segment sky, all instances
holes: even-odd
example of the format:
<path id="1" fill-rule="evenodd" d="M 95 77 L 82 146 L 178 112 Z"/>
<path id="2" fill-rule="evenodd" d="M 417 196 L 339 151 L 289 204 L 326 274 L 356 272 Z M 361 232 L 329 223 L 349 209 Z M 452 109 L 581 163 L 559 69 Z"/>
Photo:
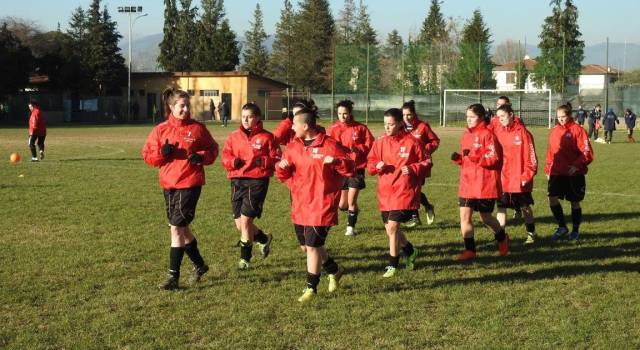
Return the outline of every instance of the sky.
<path id="1" fill-rule="evenodd" d="M 475 9 L 480 9 L 490 30 L 494 44 L 510 39 L 536 45 L 538 41 L 538 37 L 544 18 L 550 14 L 549 0 L 485 0 L 479 1 L 457 0 L 444 0 L 441 6 L 441 11 L 445 17 L 452 17 L 463 23 Z M 611 42 L 619 42 L 640 43 L 640 22 L 637 17 L 640 12 L 640 0 L 574 0 L 579 10 L 579 24 L 586 46 L 605 42 L 607 35 Z M 373 28 L 377 31 L 379 40 L 383 42 L 390 31 L 396 28 L 404 39 L 417 34 L 428 12 L 430 0 L 364 0 L 370 14 Z M 43 30 L 54 30 L 59 22 L 64 31 L 74 9 L 80 6 L 84 9 L 88 8 L 91 0 L 0 0 L 1 8 L 0 17 L 11 16 L 35 21 Z M 102 5 L 108 7 L 112 16 L 118 23 L 118 28 L 124 40 L 128 39 L 129 15 L 117 13 L 117 6 L 143 6 L 144 13 L 149 14 L 133 23 L 133 39 L 162 32 L 164 4 L 163 0 L 103 0 Z M 243 36 L 249 25 L 256 4 L 260 3 L 263 12 L 265 32 L 273 34 L 283 6 L 283 0 L 226 0 L 225 5 L 226 12 L 232 28 L 238 36 Z M 344 0 L 330 0 L 331 9 L 336 19 L 344 4 Z M 194 0 L 192 4 L 199 6 L 200 0 Z M 293 0 L 296 9 L 298 0 Z"/>

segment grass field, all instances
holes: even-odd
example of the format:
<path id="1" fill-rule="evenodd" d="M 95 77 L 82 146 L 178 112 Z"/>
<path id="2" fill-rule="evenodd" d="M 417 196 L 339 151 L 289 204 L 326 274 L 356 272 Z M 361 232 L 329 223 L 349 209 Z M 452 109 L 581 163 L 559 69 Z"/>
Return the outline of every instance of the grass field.
<path id="1" fill-rule="evenodd" d="M 289 218 L 288 190 L 273 179 L 260 225 L 275 236 L 271 257 L 263 261 L 258 258 L 248 272 L 236 272 L 238 234 L 233 224 L 229 200 L 229 183 L 218 159 L 207 171 L 207 180 L 192 227 L 211 270 L 199 285 L 174 292 L 158 291 L 156 285 L 164 279 L 168 262 L 169 235 L 156 170 L 144 165 L 139 153 L 151 126 L 109 127 L 49 128 L 47 140 L 47 158 L 41 163 L 29 163 L 26 129 L 0 129 L 0 209 L 3 215 L 0 236 L 0 349 L 91 349 L 114 348 L 141 349 L 195 348 L 277 349 L 448 348 L 582 348 L 621 349 L 640 348 L 640 183 L 640 144 L 624 144 L 624 131 L 615 132 L 613 145 L 594 144 L 596 159 L 589 170 L 581 239 L 577 244 L 551 242 L 548 237 L 555 228 L 546 200 L 546 179 L 542 174 L 548 129 L 534 129 L 540 165 L 534 192 L 537 230 L 542 239 L 532 248 L 524 248 L 524 226 L 511 224 L 512 254 L 498 259 L 490 230 L 476 226 L 479 257 L 471 266 L 452 261 L 462 248 L 458 220 L 457 196 L 458 168 L 447 159 L 457 146 L 462 129 L 435 129 L 444 141 L 434 156 L 433 176 L 423 188 L 436 207 L 436 223 L 408 232 L 408 237 L 421 252 L 414 272 L 402 272 L 389 280 L 381 278 L 386 263 L 387 241 L 376 205 L 376 179 L 367 176 L 367 188 L 361 195 L 360 236 L 344 237 L 345 216 L 326 241 L 331 254 L 348 269 L 339 291 L 331 296 L 326 292 L 327 282 L 323 275 L 315 303 L 302 308 L 296 300 L 305 285 L 305 257 L 298 249 Z M 208 125 L 221 147 L 229 129 Z M 19 151 L 24 161 L 12 167 L 8 161 L 10 152 Z M 380 124 L 371 126 L 375 135 L 382 134 Z M 185 256 L 183 276 L 191 267 Z"/>

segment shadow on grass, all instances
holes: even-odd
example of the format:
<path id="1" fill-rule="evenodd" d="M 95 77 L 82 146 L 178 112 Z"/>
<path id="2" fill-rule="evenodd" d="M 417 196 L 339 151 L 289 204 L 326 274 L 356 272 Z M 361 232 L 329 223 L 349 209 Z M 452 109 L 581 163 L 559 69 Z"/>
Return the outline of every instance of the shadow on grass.
<path id="1" fill-rule="evenodd" d="M 123 157 L 119 158 L 74 158 L 60 159 L 56 161 L 63 162 L 73 162 L 94 161 L 142 161 L 142 158 L 138 157 Z"/>
<path id="2" fill-rule="evenodd" d="M 640 212 L 619 212 L 617 213 L 583 213 L 582 218 L 582 223 L 589 222 L 596 222 L 609 221 L 629 219 L 636 219 L 640 218 Z M 556 220 L 551 216 L 542 216 L 540 217 L 535 217 L 535 222 L 538 223 L 557 224 Z M 570 228 L 571 218 L 569 210 L 565 207 L 565 218 Z M 507 226 L 511 226 L 512 222 L 515 225 L 522 223 L 521 219 L 509 221 Z"/>

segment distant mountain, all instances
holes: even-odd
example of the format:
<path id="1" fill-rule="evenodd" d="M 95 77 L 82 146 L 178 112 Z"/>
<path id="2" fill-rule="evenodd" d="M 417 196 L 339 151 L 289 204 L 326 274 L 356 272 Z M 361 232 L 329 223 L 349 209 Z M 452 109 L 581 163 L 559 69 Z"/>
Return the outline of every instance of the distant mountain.
<path id="1" fill-rule="evenodd" d="M 132 69 L 133 72 L 148 72 L 161 71 L 157 64 L 157 58 L 159 55 L 159 45 L 163 38 L 163 33 L 159 33 L 135 39 L 132 43 L 132 54 L 133 58 L 132 63 L 133 68 Z M 118 44 L 122 51 L 122 55 L 128 63 L 128 41 L 122 41 Z"/>

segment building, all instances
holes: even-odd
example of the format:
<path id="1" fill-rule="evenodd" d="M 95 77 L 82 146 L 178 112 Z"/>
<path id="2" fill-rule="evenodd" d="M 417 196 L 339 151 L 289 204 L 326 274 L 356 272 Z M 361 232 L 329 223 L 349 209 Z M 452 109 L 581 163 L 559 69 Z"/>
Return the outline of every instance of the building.
<path id="1" fill-rule="evenodd" d="M 266 119 L 280 119 L 282 108 L 286 106 L 286 98 L 289 85 L 264 77 L 247 72 L 234 71 L 230 72 L 135 72 L 131 73 L 132 105 L 132 120 L 141 120 L 161 117 L 161 94 L 166 89 L 172 87 L 188 91 L 191 96 L 192 118 L 199 120 L 220 120 L 217 108 L 223 99 L 226 103 L 231 119 L 240 119 L 242 106 L 248 102 L 253 101 L 260 107 Z M 211 109 L 212 105 L 216 111 L 212 113 Z"/>
<path id="2" fill-rule="evenodd" d="M 514 61 L 494 67 L 492 71 L 494 79 L 496 80 L 496 90 L 513 90 L 517 89 L 517 81 L 518 73 L 517 69 L 518 65 L 518 61 Z M 531 73 L 527 75 L 526 81 L 523 88 L 528 91 L 533 91 L 542 90 L 535 87 L 532 79 L 532 75 Z M 523 61 L 525 67 L 528 72 L 532 72 L 534 67 L 537 62 L 536 60 L 532 59 L 528 56 L 525 56 Z M 546 85 L 541 88 L 546 90 Z"/>
<path id="3" fill-rule="evenodd" d="M 608 79 L 608 84 L 611 84 L 618 80 L 619 77 L 623 72 L 612 67 L 607 68 L 606 66 L 595 64 L 589 64 L 582 67 L 578 80 L 579 90 L 580 95 L 592 93 L 600 94 L 606 85 Z"/>

